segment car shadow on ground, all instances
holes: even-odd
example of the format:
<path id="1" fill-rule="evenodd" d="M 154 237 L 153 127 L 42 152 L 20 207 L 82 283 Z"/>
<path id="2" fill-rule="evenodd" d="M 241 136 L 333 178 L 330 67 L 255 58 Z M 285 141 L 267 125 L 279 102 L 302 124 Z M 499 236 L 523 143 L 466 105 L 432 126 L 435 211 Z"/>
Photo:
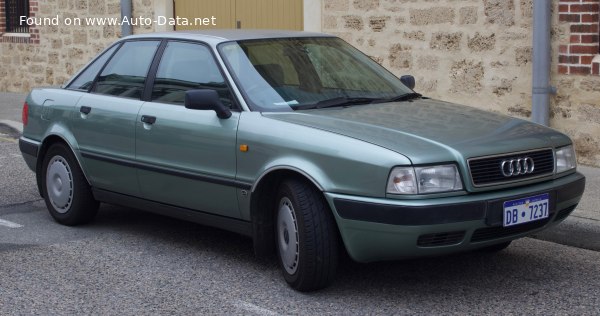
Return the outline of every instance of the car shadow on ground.
<path id="1" fill-rule="evenodd" d="M 576 277 L 593 288 L 598 280 L 598 268 L 589 262 L 589 276 L 574 276 L 575 271 L 568 268 L 571 260 L 566 256 L 557 255 L 556 248 L 562 246 L 526 238 L 515 242 L 507 249 L 498 253 L 472 252 L 440 257 L 362 264 L 353 261 L 342 254 L 336 280 L 332 286 L 323 290 L 305 294 L 295 292 L 286 287 L 282 276 L 279 283 L 272 283 L 273 290 L 288 291 L 297 304 L 306 300 L 337 300 L 352 296 L 359 301 L 376 295 L 381 304 L 395 304 L 401 295 L 403 302 L 412 302 L 416 304 L 425 297 L 429 300 L 440 302 L 459 299 L 474 299 L 481 296 L 492 297 L 503 296 L 498 301 L 545 300 L 558 295 L 556 289 L 563 291 L 560 295 L 575 295 L 575 288 L 570 285 Z M 134 236 L 158 247 L 172 247 L 179 250 L 187 256 L 209 256 L 227 262 L 236 272 L 241 270 L 265 274 L 265 278 L 277 278 L 279 268 L 275 258 L 257 259 L 253 253 L 251 239 L 234 233 L 128 208 L 103 205 L 96 221 L 81 228 L 94 231 L 118 231 L 123 237 Z"/>

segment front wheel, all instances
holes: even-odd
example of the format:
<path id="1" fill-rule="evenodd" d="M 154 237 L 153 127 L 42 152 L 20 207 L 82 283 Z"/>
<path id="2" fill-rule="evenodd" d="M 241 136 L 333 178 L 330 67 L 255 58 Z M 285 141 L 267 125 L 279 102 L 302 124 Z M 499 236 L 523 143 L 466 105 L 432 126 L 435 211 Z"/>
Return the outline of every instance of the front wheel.
<path id="1" fill-rule="evenodd" d="M 46 205 L 52 217 L 58 222 L 65 225 L 75 225 L 87 223 L 93 219 L 97 212 L 99 205 L 94 199 L 89 186 L 73 154 L 67 146 L 61 143 L 52 144 L 44 157 L 42 172 L 42 188 Z"/>
<path id="2" fill-rule="evenodd" d="M 306 182 L 294 179 L 284 181 L 281 185 L 277 197 L 276 212 L 276 239 L 279 261 L 282 268 L 285 280 L 293 288 L 300 291 L 310 291 L 326 287 L 333 282 L 338 262 L 338 236 L 333 216 L 323 197 L 322 193 Z"/>

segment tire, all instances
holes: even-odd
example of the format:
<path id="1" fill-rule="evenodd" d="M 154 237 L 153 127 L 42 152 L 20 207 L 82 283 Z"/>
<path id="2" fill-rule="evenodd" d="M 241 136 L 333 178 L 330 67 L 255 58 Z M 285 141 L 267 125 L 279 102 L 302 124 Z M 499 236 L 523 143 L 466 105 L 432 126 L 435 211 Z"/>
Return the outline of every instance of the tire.
<path id="1" fill-rule="evenodd" d="M 42 168 L 42 191 L 44 196 L 45 202 L 51 216 L 60 224 L 71 226 L 83 224 L 87 223 L 93 220 L 98 211 L 99 203 L 94 200 L 91 190 L 71 150 L 65 144 L 59 143 L 55 143 L 49 148 L 44 157 Z"/>
<path id="2" fill-rule="evenodd" d="M 332 213 L 323 197 L 321 192 L 306 182 L 294 179 L 283 181 L 278 190 L 275 208 L 275 238 L 279 261 L 286 282 L 293 288 L 299 291 L 312 291 L 326 287 L 333 282 L 338 264 L 338 234 Z"/>
<path id="3" fill-rule="evenodd" d="M 491 253 L 496 253 L 501 251 L 507 248 L 513 242 L 511 241 L 508 241 L 501 243 L 485 247 L 478 250 L 478 251 L 482 252 Z"/>

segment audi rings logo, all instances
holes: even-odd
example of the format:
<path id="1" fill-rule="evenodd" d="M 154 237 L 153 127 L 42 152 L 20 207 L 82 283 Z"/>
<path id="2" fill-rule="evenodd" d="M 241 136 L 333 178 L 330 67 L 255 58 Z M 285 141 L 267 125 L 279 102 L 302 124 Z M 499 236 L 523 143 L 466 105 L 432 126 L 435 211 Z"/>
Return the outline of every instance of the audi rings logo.
<path id="1" fill-rule="evenodd" d="M 524 158 L 508 159 L 502 161 L 500 165 L 502 174 L 506 177 L 518 176 L 519 175 L 531 174 L 534 170 L 534 163 L 533 159 L 529 157 Z"/>

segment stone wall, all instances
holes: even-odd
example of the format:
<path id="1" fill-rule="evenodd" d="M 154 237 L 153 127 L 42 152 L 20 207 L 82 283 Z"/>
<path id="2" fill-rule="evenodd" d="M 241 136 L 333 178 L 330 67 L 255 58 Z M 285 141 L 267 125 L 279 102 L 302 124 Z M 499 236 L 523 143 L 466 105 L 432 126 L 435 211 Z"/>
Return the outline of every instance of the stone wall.
<path id="1" fill-rule="evenodd" d="M 417 78 L 417 91 L 429 96 L 527 119 L 531 117 L 532 41 L 532 0 L 428 0 L 424 1 L 408 0 L 323 0 L 323 32 L 336 34 L 363 51 L 397 75 L 412 74 Z M 575 141 L 580 163 L 600 166 L 600 76 L 567 75 L 558 73 L 558 51 L 561 44 L 569 43 L 571 29 L 568 21 L 558 21 L 558 0 L 553 0 L 553 51 L 552 84 L 558 87 L 558 94 L 552 99 L 550 126 L 569 134 Z M 586 2 L 599 0 L 580 0 Z"/>
<path id="2" fill-rule="evenodd" d="M 78 18 L 120 18 L 120 0 L 50 0 L 38 2 L 36 17 L 41 18 L 53 18 L 58 16 L 59 25 L 46 25 L 35 28 L 37 33 L 31 35 L 39 37 L 39 42 L 27 41 L 20 43 L 6 42 L 0 43 L 0 91 L 8 91 L 21 92 L 29 91 L 32 87 L 62 85 L 76 72 L 100 51 L 119 38 L 121 34 L 120 26 L 95 26 L 87 25 L 84 20 L 81 26 L 66 26 L 63 20 Z M 153 18 L 153 0 L 133 0 L 133 17 L 141 16 Z M 153 32 L 153 26 L 133 26 L 134 33 Z M 0 28 L 0 36 L 7 38 L 7 34 L 3 34 Z"/>

